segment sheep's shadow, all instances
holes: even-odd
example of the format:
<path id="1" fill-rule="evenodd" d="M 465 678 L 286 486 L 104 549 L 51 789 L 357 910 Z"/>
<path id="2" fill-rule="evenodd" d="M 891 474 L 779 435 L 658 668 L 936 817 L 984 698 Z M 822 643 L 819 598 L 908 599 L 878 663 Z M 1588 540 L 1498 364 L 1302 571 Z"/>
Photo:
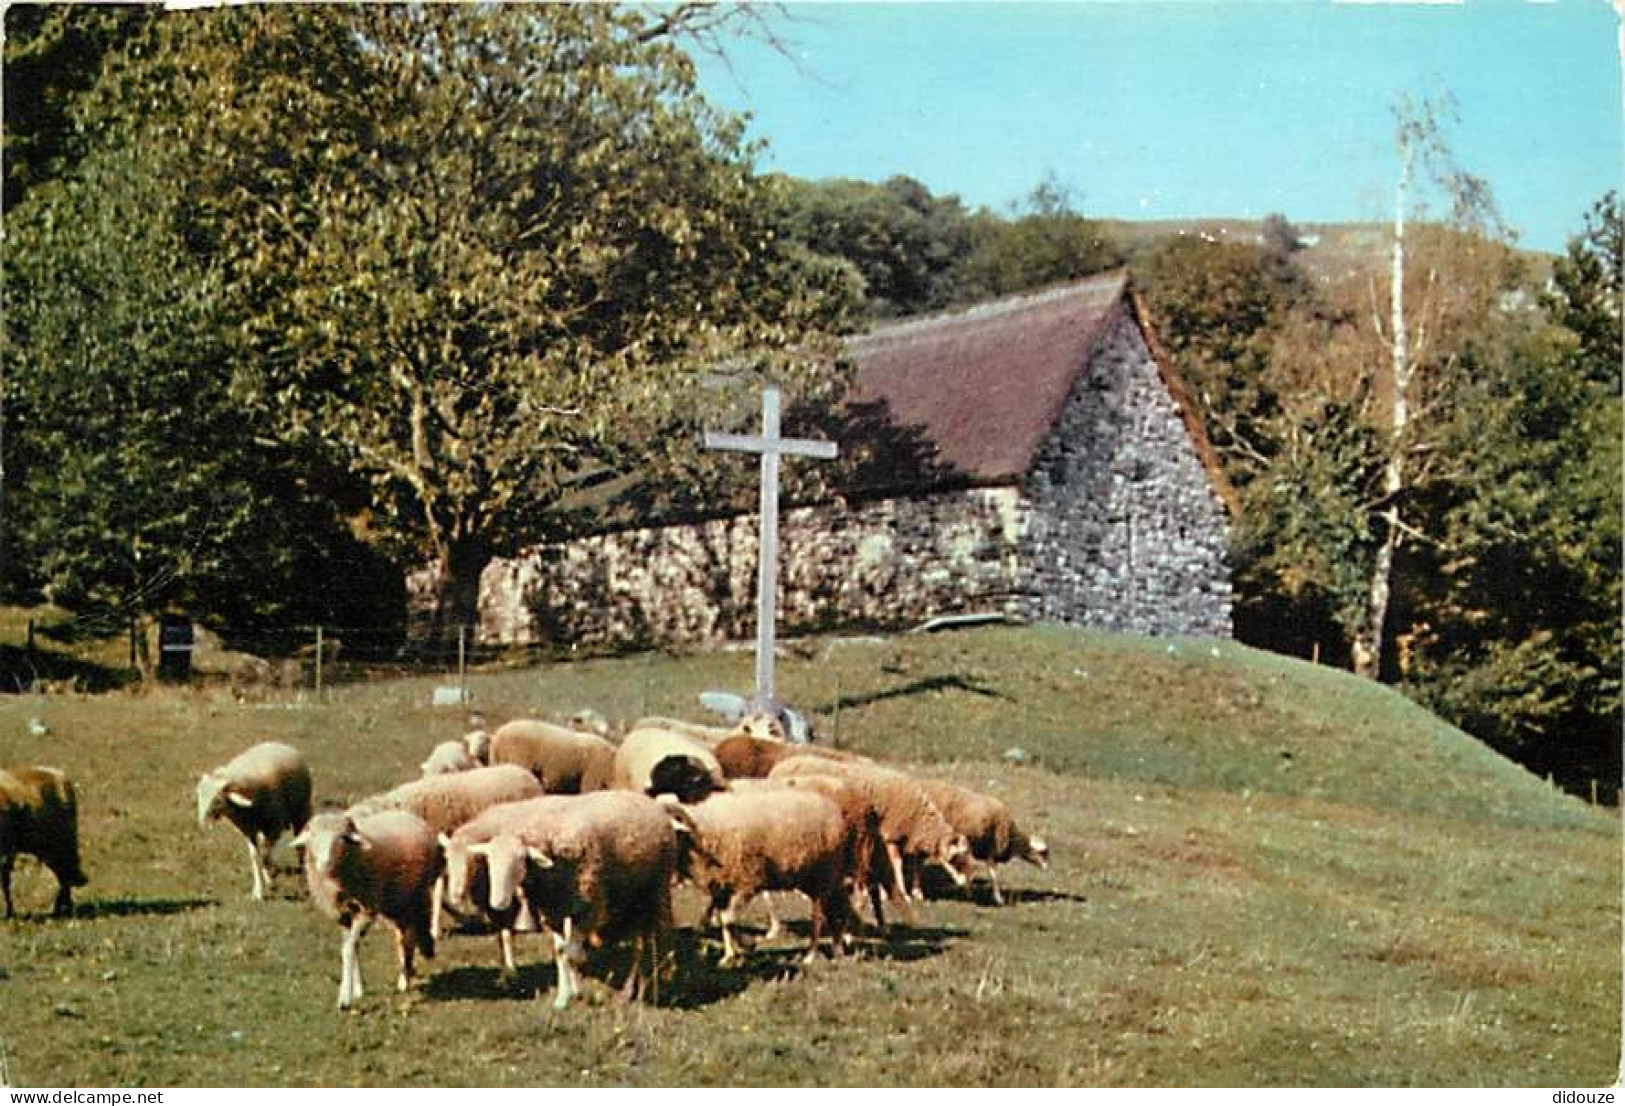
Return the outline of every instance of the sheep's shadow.
<path id="1" fill-rule="evenodd" d="M 425 979 L 422 990 L 424 997 L 433 1001 L 529 999 L 553 987 L 557 975 L 551 958 L 517 965 L 515 973 L 506 973 L 497 966 L 466 965 L 435 972 Z"/>
<path id="2" fill-rule="evenodd" d="M 221 905 L 217 900 L 197 898 L 183 899 L 95 899 L 76 902 L 71 917 L 84 920 L 94 920 L 104 918 L 170 916 Z"/>
<path id="3" fill-rule="evenodd" d="M 860 939 L 858 954 L 876 959 L 903 962 L 912 962 L 943 954 L 953 941 L 970 935 L 967 929 L 910 925 L 903 922 L 892 922 L 883 934 L 872 934 L 866 939 Z"/>
<path id="4" fill-rule="evenodd" d="M 993 883 L 985 879 L 975 879 L 963 887 L 955 885 L 947 877 L 928 872 L 922 882 L 927 899 L 931 901 L 948 901 L 996 909 L 1002 908 L 993 898 Z M 1083 896 L 1051 889 L 1015 888 L 1004 886 L 1001 891 L 1005 907 L 1041 902 L 1066 902 L 1083 903 L 1089 901 Z"/>

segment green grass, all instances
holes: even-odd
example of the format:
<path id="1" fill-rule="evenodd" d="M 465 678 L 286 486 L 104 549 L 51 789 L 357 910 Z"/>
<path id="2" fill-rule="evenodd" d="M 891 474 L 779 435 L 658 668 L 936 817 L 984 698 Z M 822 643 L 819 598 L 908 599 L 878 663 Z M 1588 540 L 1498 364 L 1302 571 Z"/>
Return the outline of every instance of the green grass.
<path id="1" fill-rule="evenodd" d="M 1004 796 L 1053 845 L 1052 869 L 1007 868 L 1005 908 L 967 897 L 934 902 L 890 940 L 864 939 L 859 957 L 801 967 L 794 940 L 765 945 L 737 972 L 714 968 L 712 945 L 693 930 L 699 903 L 681 894 L 674 971 L 656 1003 L 618 1007 L 597 987 L 583 1006 L 555 1014 L 541 940 L 523 943 L 518 980 L 500 980 L 491 937 L 452 935 L 413 994 L 393 994 L 390 940 L 379 931 L 362 943 L 369 992 L 354 1014 L 335 1011 L 338 932 L 304 901 L 286 849 L 273 902 L 250 903 L 244 846 L 228 827 L 196 827 L 191 792 L 194 775 L 254 740 L 281 737 L 308 751 L 320 798 L 340 802 L 408 778 L 430 745 L 465 728 L 462 713 L 428 706 L 433 678 L 337 686 L 323 703 L 239 705 L 224 691 L 0 699 L 0 763 L 57 762 L 81 780 L 88 885 L 74 920 L 45 918 L 55 884 L 27 860 L 17 875 L 23 919 L 0 925 L 0 1039 L 13 1081 L 25 1085 L 1488 1085 L 1582 1087 L 1614 1082 L 1620 1054 L 1621 847 L 1617 818 L 1559 793 L 1383 687 L 1227 643 L 1150 641 L 1053 629 L 999 629 L 945 635 L 796 642 L 780 666 L 781 691 L 843 745 L 906 761 Z M 749 684 L 749 653 L 643 656 L 472 675 L 475 705 L 495 720 L 512 712 L 698 715 L 697 692 Z"/>

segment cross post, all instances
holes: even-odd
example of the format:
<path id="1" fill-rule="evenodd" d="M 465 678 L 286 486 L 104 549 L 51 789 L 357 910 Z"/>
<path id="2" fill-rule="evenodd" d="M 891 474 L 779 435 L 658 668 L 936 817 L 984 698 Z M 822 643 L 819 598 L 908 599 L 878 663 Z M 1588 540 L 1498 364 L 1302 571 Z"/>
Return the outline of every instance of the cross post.
<path id="1" fill-rule="evenodd" d="M 778 486 L 780 458 L 785 455 L 832 459 L 838 455 L 837 443 L 820 440 L 785 438 L 780 437 L 780 392 L 775 384 L 765 384 L 762 393 L 762 429 L 760 435 L 740 435 L 712 432 L 705 432 L 704 443 L 707 448 L 756 453 L 761 456 L 756 667 L 756 695 L 764 701 L 774 701 L 774 641 L 776 617 L 776 587 L 778 532 Z"/>

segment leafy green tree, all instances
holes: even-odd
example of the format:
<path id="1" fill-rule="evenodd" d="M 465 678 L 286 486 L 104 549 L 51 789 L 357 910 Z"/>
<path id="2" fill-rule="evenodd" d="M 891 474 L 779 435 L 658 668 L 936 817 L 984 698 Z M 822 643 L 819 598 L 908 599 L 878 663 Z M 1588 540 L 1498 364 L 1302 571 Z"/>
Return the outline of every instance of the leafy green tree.
<path id="1" fill-rule="evenodd" d="M 1051 175 L 1039 183 L 1007 220 L 983 210 L 972 220 L 971 249 L 960 270 L 958 298 L 963 302 L 1008 295 L 1091 275 L 1121 264 L 1125 256 L 1102 225 L 1079 214 L 1073 192 Z"/>
<path id="2" fill-rule="evenodd" d="M 815 253 L 848 261 L 862 278 L 868 314 L 875 319 L 917 314 L 944 308 L 958 299 L 958 271 L 970 249 L 970 220 L 957 197 L 935 197 L 918 181 L 899 175 L 879 184 L 849 180 L 808 181 L 785 177 L 777 179 L 781 200 L 778 216 L 781 234 Z"/>
<path id="3" fill-rule="evenodd" d="M 774 373 L 795 389 L 834 385 L 816 341 L 824 323 L 823 277 L 775 247 L 739 121 L 713 112 L 696 91 L 693 66 L 660 12 L 599 6 L 453 6 L 236 9 L 193 14 L 184 26 L 166 21 L 151 63 L 133 66 L 113 93 L 126 114 L 109 113 L 131 140 L 186 151 L 184 179 L 195 196 L 187 240 L 222 263 L 231 310 L 239 320 L 238 394 L 295 448 L 327 441 L 370 480 L 373 531 L 404 555 L 422 548 L 435 560 L 435 635 L 475 617 L 479 573 L 493 557 L 546 537 L 564 522 L 567 499 L 586 482 L 681 460 L 696 449 L 695 421 L 718 374 Z"/>

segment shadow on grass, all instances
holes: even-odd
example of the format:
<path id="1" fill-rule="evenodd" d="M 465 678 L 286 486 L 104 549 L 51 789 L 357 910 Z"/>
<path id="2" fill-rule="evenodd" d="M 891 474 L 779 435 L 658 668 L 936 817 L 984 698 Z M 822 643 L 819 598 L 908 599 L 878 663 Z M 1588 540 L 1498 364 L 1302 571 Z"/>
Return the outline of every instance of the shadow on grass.
<path id="1" fill-rule="evenodd" d="M 557 975 L 551 958 L 518 965 L 514 974 L 507 974 L 498 966 L 466 966 L 431 972 L 424 981 L 422 992 L 426 998 L 435 1001 L 485 1000 L 502 999 L 530 999 L 553 986 Z"/>
<path id="2" fill-rule="evenodd" d="M 997 909 L 1001 906 L 993 899 L 993 884 L 985 879 L 975 879 L 964 887 L 957 886 L 945 876 L 940 876 L 928 871 L 923 880 L 923 889 L 928 899 L 934 901 L 951 901 Z M 1049 889 L 1016 888 L 1002 887 L 1001 891 L 1005 907 L 1042 902 L 1066 902 L 1083 903 L 1088 901 L 1085 896 Z"/>
<path id="3" fill-rule="evenodd" d="M 59 654 L 51 650 L 37 648 L 31 651 L 21 646 L 0 644 L 0 693 L 24 693 L 36 688 L 40 683 L 69 684 L 84 692 L 100 692 L 115 689 L 134 681 L 134 673 Z"/>
<path id="4" fill-rule="evenodd" d="M 816 713 L 829 714 L 858 708 L 894 699 L 945 691 L 961 691 L 977 696 L 1014 703 L 1012 697 L 989 686 L 986 682 L 958 675 L 944 675 L 920 679 L 900 686 L 860 695 L 842 695 L 834 703 L 810 708 Z"/>
<path id="5" fill-rule="evenodd" d="M 85 900 L 75 904 L 73 917 L 86 920 L 106 918 L 164 916 L 171 916 L 220 905 L 216 899 L 110 899 L 106 900 Z"/>

